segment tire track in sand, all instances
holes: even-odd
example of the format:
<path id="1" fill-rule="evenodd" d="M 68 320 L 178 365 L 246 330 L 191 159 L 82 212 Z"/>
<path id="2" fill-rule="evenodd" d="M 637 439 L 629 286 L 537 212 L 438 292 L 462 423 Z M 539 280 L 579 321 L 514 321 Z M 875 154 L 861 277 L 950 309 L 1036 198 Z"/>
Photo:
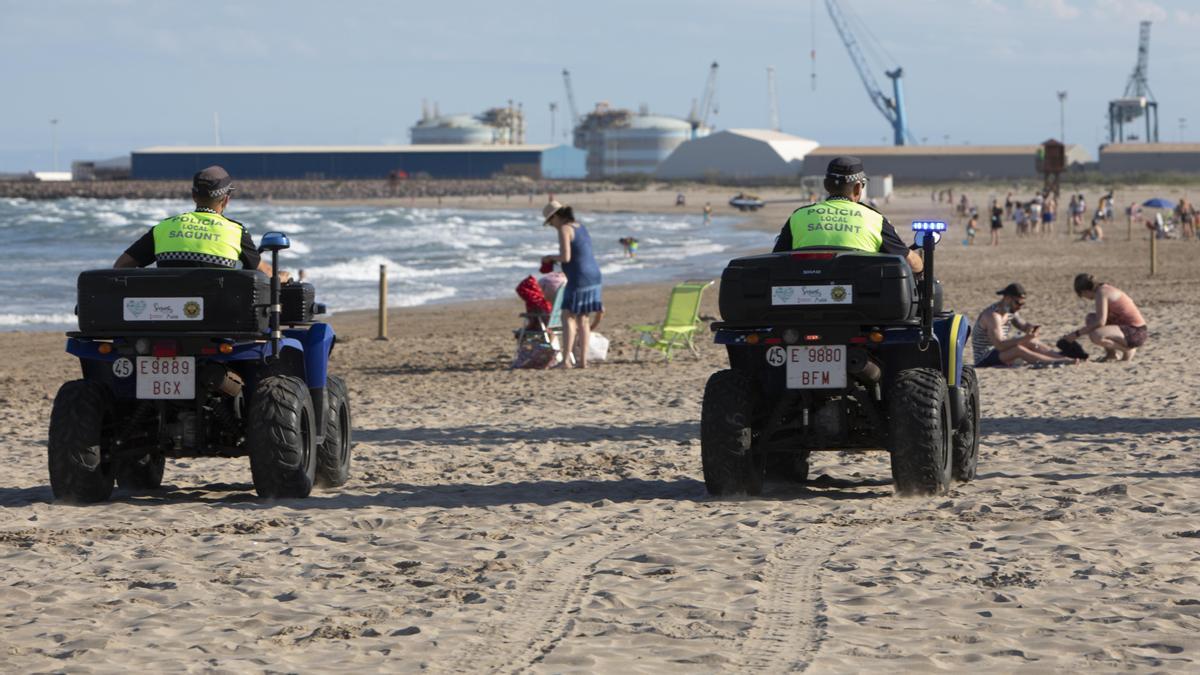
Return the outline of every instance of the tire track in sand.
<path id="1" fill-rule="evenodd" d="M 450 669 L 457 672 L 523 672 L 537 664 L 570 634 L 591 582 L 591 574 L 597 565 L 620 551 L 668 529 L 691 514 L 675 513 L 656 517 L 650 527 L 640 520 L 620 534 L 601 532 L 595 536 L 603 541 L 593 545 L 575 544 L 552 550 L 523 576 L 507 601 L 505 611 L 479 632 L 472 644 L 462 649 Z"/>
<path id="2" fill-rule="evenodd" d="M 763 591 L 756 608 L 754 621 L 737 651 L 741 654 L 738 671 L 762 673 L 805 671 L 815 658 L 825 637 L 825 604 L 822 598 L 820 572 L 822 566 L 849 538 L 845 529 L 818 524 L 805 529 L 786 534 L 786 538 L 769 556 L 763 582 Z"/>

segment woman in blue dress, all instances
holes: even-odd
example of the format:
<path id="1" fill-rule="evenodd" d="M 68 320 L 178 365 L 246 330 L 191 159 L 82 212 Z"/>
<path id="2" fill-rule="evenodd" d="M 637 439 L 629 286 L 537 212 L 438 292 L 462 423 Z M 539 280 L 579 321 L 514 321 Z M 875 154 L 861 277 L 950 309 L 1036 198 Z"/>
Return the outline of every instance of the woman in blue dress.
<path id="1" fill-rule="evenodd" d="M 569 367 L 571 353 L 579 354 L 576 367 L 587 368 L 587 346 L 590 340 L 591 326 L 590 314 L 598 314 L 603 312 L 601 293 L 602 276 L 594 255 L 591 238 L 586 228 L 576 222 L 572 207 L 551 200 L 543 209 L 544 225 L 554 227 L 558 232 L 559 254 L 543 256 L 543 266 L 557 262 L 562 264 L 562 269 L 567 278 L 562 307 L 564 334 L 564 356 L 563 367 Z"/>

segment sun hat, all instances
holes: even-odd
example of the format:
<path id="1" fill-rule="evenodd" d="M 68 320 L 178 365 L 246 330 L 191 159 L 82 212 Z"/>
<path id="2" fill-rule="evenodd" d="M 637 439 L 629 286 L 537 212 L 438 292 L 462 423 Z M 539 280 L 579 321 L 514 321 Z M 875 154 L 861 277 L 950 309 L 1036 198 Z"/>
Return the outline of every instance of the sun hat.
<path id="1" fill-rule="evenodd" d="M 550 219 L 559 211 L 567 206 L 555 200 L 553 200 L 544 206 L 543 210 L 544 224 L 548 224 Z"/>

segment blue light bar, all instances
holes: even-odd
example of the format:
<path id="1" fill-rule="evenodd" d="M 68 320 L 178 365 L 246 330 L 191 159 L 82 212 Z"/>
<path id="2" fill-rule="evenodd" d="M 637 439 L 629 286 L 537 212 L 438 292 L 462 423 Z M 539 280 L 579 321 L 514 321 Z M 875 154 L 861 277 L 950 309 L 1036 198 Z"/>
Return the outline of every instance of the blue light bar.
<path id="1" fill-rule="evenodd" d="M 947 223 L 943 221 L 912 221 L 912 230 L 918 232 L 941 232 L 947 230 Z"/>

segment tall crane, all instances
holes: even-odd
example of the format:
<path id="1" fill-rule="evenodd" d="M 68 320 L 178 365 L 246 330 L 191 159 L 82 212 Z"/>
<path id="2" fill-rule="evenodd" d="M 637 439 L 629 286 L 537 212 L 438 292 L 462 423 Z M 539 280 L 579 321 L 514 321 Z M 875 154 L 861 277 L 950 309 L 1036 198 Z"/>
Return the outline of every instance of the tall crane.
<path id="1" fill-rule="evenodd" d="M 873 103 L 893 128 L 894 145 L 902 146 L 909 142 L 915 143 L 915 139 L 908 129 L 903 97 L 902 83 L 903 69 L 899 67 L 884 73 L 892 82 L 893 95 L 889 97 L 884 94 L 873 74 L 844 14 L 835 0 L 824 0 L 830 18 L 843 42 L 858 73 Z"/>
<path id="2" fill-rule="evenodd" d="M 694 101 L 688 120 L 691 124 L 693 138 L 699 128 L 708 126 L 710 114 L 716 114 L 718 110 L 716 99 L 718 64 L 715 60 L 711 65 L 699 107 L 697 108 Z"/>
<path id="3" fill-rule="evenodd" d="M 570 117 L 570 125 L 573 127 L 580 122 L 580 118 L 576 104 L 571 80 L 569 70 L 564 68 L 562 72 Z"/>
<path id="4" fill-rule="evenodd" d="M 775 68 L 771 65 L 767 70 L 768 97 L 769 113 L 769 126 L 772 131 L 780 131 L 780 121 L 779 104 L 776 86 Z"/>
<path id="5" fill-rule="evenodd" d="M 1158 125 L 1157 104 L 1148 84 L 1148 58 L 1151 22 L 1147 21 L 1140 22 L 1137 62 L 1134 69 L 1127 82 L 1123 97 L 1109 102 L 1110 142 L 1122 142 L 1126 140 L 1124 125 L 1146 115 L 1146 128 L 1145 141 L 1150 142 L 1158 142 Z M 1137 136 L 1129 135 L 1128 140 L 1136 140 Z"/>

